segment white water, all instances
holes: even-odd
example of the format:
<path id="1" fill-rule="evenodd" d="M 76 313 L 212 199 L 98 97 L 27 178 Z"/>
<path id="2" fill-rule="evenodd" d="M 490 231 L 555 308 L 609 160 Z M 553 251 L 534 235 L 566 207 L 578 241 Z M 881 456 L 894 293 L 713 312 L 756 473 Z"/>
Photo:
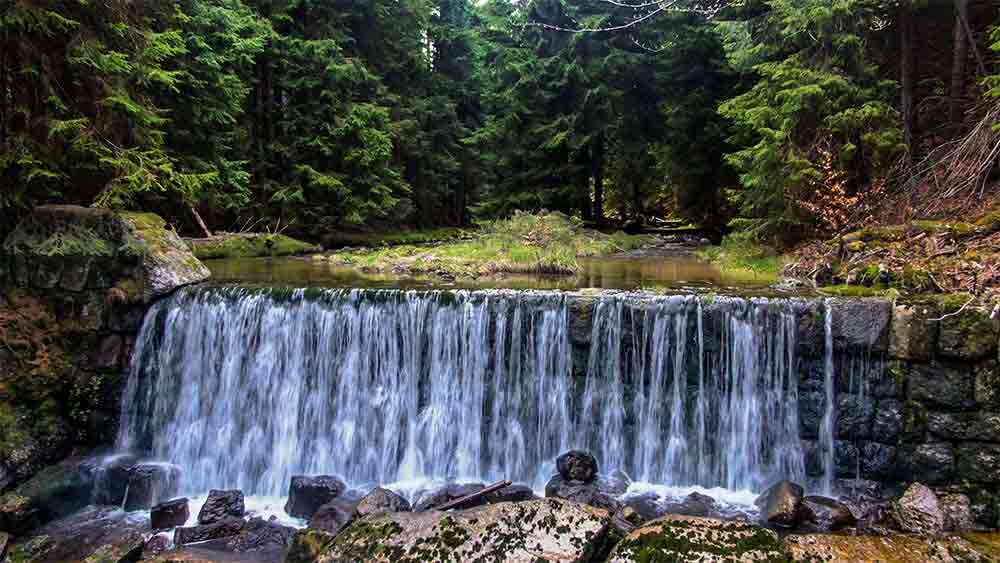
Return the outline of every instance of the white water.
<path id="1" fill-rule="evenodd" d="M 575 377 L 567 298 L 559 293 L 350 291 L 294 292 L 207 289 L 183 291 L 153 307 L 140 334 L 124 399 L 119 448 L 144 452 L 184 468 L 183 492 L 197 496 L 212 488 L 238 488 L 255 497 L 282 497 L 295 474 L 335 474 L 360 487 L 392 483 L 397 489 L 416 488 L 433 481 L 513 479 L 540 490 L 554 471 L 554 457 L 575 446 L 594 450 L 605 471 L 620 468 L 637 480 L 674 488 L 739 491 L 758 491 L 778 478 L 803 479 L 805 471 L 799 438 L 795 312 L 791 301 L 721 298 L 705 303 L 688 296 L 636 299 L 626 296 L 600 298 L 594 306 L 589 360 Z"/>

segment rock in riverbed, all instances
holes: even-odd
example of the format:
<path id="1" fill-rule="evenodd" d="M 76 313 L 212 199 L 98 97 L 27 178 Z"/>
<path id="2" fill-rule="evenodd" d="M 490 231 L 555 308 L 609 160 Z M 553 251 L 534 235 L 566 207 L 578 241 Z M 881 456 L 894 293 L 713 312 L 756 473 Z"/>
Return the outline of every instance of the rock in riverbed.
<path id="1" fill-rule="evenodd" d="M 211 490 L 205 503 L 199 512 L 198 519 L 198 523 L 202 525 L 212 524 L 228 517 L 242 518 L 245 513 L 245 503 L 243 491 L 238 490 Z"/>
<path id="2" fill-rule="evenodd" d="M 311 518 L 320 507 L 341 495 L 347 488 L 344 482 L 336 476 L 294 476 L 290 482 L 288 500 L 284 508 L 289 515 L 301 518 Z"/>
<path id="3" fill-rule="evenodd" d="M 607 511 L 554 499 L 547 499 L 518 503 L 501 503 L 462 511 L 445 513 L 432 510 L 420 513 L 383 513 L 371 515 L 356 521 L 334 537 L 307 531 L 299 532 L 288 557 L 288 561 L 315 561 L 319 563 L 358 561 L 403 563 L 421 561 L 449 562 L 484 561 L 503 561 L 509 563 L 533 563 L 540 560 L 573 562 L 586 560 L 597 551 L 609 528 L 611 517 Z"/>

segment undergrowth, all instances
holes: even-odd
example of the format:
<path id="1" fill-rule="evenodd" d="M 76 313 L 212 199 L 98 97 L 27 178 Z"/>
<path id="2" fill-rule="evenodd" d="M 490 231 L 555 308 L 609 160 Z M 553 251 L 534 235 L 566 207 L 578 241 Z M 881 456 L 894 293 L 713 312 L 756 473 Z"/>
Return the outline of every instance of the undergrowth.
<path id="1" fill-rule="evenodd" d="M 745 234 L 737 233 L 725 237 L 720 246 L 709 247 L 697 252 L 699 257 L 715 265 L 725 272 L 750 272 L 756 278 L 777 278 L 783 264 L 782 258 L 774 249 L 756 242 Z"/>
<path id="2" fill-rule="evenodd" d="M 579 222 L 561 213 L 518 213 L 511 218 L 482 224 L 479 233 L 470 240 L 452 242 L 432 247 L 405 245 L 387 248 L 342 252 L 330 255 L 324 258 L 339 265 L 355 267 L 365 271 L 419 274 L 435 274 L 456 277 L 475 277 L 500 274 L 537 274 L 572 275 L 579 271 L 578 258 L 608 255 L 640 247 L 646 238 L 618 233 L 610 235 L 582 228 Z"/>

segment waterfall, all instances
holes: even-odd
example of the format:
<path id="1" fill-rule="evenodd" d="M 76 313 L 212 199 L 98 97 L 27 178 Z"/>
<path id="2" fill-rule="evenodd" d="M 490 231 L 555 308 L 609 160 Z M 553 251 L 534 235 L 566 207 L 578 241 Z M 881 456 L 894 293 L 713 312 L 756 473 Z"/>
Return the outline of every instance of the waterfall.
<path id="1" fill-rule="evenodd" d="M 824 302 L 824 412 L 820 425 L 818 446 L 823 474 L 821 485 L 821 489 L 826 495 L 832 494 L 835 468 L 835 427 L 835 404 L 836 400 L 835 387 L 835 368 L 833 334 L 832 325 L 833 311 L 830 299 Z"/>
<path id="2" fill-rule="evenodd" d="M 604 471 L 622 470 L 636 479 L 661 484 L 759 490 L 777 478 L 803 479 L 805 474 L 798 419 L 796 300 L 609 295 L 594 299 L 587 355 L 574 355 L 569 295 L 553 292 L 412 292 L 389 290 L 307 290 L 290 291 L 210 288 L 185 290 L 153 306 L 139 335 L 123 402 L 118 447 L 182 466 L 184 493 L 200 493 L 212 488 L 240 488 L 249 494 L 281 496 L 294 474 L 336 474 L 359 486 L 421 480 L 516 480 L 540 489 L 552 474 L 556 455 L 575 446 L 595 451 Z"/>

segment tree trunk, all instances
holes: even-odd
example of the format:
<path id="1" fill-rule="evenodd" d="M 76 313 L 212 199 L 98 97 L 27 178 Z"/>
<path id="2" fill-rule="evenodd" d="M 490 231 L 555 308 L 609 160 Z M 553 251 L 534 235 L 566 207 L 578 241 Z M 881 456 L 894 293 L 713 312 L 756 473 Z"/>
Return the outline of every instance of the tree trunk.
<path id="1" fill-rule="evenodd" d="M 604 153 L 605 149 L 603 135 L 599 135 L 592 148 L 592 171 L 594 186 L 594 218 L 598 226 L 603 226 L 605 222 L 604 209 L 604 163 L 605 157 Z"/>
<path id="2" fill-rule="evenodd" d="M 205 238 L 209 238 L 213 236 L 211 231 L 208 228 L 203 219 L 194 206 L 189 206 L 189 209 L 197 224 Z"/>
<path id="3" fill-rule="evenodd" d="M 917 133 L 915 90 L 916 78 L 915 74 L 916 66 L 916 33 L 912 2 L 911 0 L 902 0 L 898 17 L 900 41 L 900 55 L 901 106 L 905 141 L 908 150 L 907 157 L 908 162 L 912 162 L 916 146 Z"/>
<path id="4" fill-rule="evenodd" d="M 966 68 L 968 57 L 968 40 L 964 25 L 968 12 L 968 0 L 955 0 L 956 10 L 953 37 L 953 56 L 950 91 L 949 118 L 952 124 L 960 124 L 964 116 L 964 100 L 966 85 Z"/>

